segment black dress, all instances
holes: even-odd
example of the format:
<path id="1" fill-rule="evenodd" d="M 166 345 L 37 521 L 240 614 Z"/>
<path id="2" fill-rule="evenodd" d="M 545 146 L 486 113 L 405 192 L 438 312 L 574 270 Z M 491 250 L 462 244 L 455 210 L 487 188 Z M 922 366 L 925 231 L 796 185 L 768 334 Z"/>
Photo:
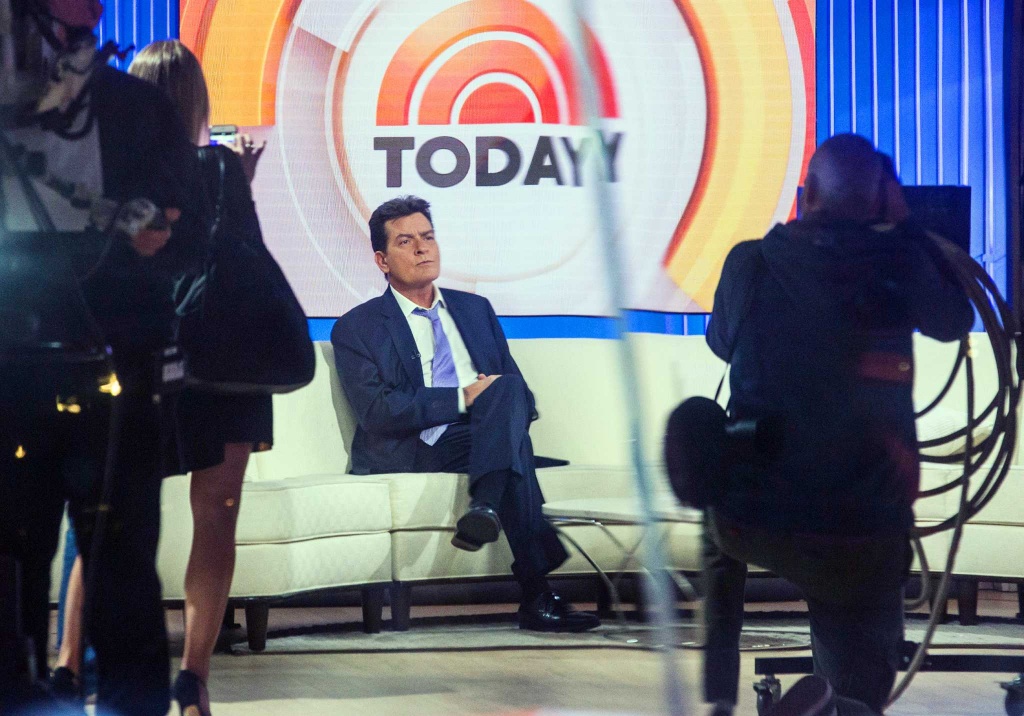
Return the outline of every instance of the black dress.
<path id="1" fill-rule="evenodd" d="M 228 443 L 251 443 L 255 452 L 270 450 L 273 442 L 272 398 L 268 395 L 232 395 L 218 394 L 187 388 L 180 397 L 177 412 L 183 472 L 213 467 L 224 461 L 224 446 Z M 221 220 L 224 229 L 246 226 L 258 227 L 250 187 L 239 158 L 233 151 L 221 146 L 215 146 L 205 150 L 208 155 L 201 163 L 204 185 L 212 204 L 219 191 L 219 167 L 213 151 L 223 156 L 225 169 L 224 182 L 224 196 Z M 262 243 L 262 236 L 251 232 L 243 240 Z"/>

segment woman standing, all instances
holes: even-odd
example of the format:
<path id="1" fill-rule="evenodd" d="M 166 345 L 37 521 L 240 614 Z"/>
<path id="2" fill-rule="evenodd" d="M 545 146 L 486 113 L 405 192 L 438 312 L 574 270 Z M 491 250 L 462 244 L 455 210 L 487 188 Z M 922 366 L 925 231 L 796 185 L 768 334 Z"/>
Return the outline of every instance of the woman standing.
<path id="1" fill-rule="evenodd" d="M 228 599 L 235 562 L 235 534 L 244 472 L 251 452 L 270 449 L 273 437 L 271 396 L 267 395 L 221 395 L 190 388 L 181 397 L 178 410 L 183 472 L 191 472 L 190 501 L 194 525 L 192 545 L 185 578 L 185 642 L 181 668 L 174 685 L 174 695 L 184 716 L 210 716 L 210 706 L 207 688 L 211 660 Z M 180 41 L 156 41 L 137 54 L 128 72 L 165 90 L 182 117 L 199 152 L 207 194 L 211 207 L 222 194 L 219 236 L 231 235 L 231 239 L 263 243 L 260 235 L 239 236 L 232 228 L 258 226 L 249 185 L 263 147 L 255 148 L 246 136 L 235 152 L 223 146 L 202 146 L 208 144 L 209 98 L 206 83 L 198 59 Z M 81 657 L 76 639 L 69 639 L 57 663 L 65 669 L 64 680 L 71 676 Z M 73 621 L 80 619 L 80 611 L 69 601 L 65 634 L 80 633 Z"/>

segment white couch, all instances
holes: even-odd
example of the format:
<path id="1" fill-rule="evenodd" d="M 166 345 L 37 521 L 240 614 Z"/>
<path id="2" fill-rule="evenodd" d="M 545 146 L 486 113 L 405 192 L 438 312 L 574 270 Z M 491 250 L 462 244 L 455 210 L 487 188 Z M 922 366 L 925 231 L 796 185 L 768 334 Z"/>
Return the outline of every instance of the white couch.
<path id="1" fill-rule="evenodd" d="M 380 628 L 383 586 L 390 586 L 394 628 L 409 627 L 409 591 L 414 585 L 451 581 L 510 578 L 511 555 L 504 540 L 471 554 L 450 546 L 455 521 L 468 505 L 465 475 L 448 474 L 348 475 L 354 419 L 339 386 L 330 343 L 317 343 L 317 375 L 310 387 L 275 399 L 275 448 L 250 459 L 243 491 L 238 534 L 239 556 L 230 598 L 246 605 L 252 646 L 262 648 L 269 604 L 288 596 L 321 589 L 347 587 L 363 589 L 365 627 L 372 631 Z M 537 454 L 570 460 L 570 466 L 539 470 L 539 479 L 548 502 L 583 497 L 625 497 L 633 494 L 625 397 L 619 370 L 619 354 L 614 341 L 591 339 L 510 340 L 512 352 L 536 396 L 540 417 L 531 430 Z M 724 368 L 699 336 L 631 335 L 641 380 L 640 404 L 644 413 L 642 451 L 665 490 L 659 466 L 663 428 L 669 412 L 687 396 L 713 394 Z M 972 585 L 982 578 L 1024 579 L 1024 518 L 1019 509 L 1023 466 L 1016 466 L 1001 493 L 968 527 L 956 572 L 968 586 L 960 594 L 968 603 Z M 186 477 L 173 477 L 165 481 L 159 567 L 166 599 L 179 601 L 191 535 Z M 942 387 L 954 362 L 956 347 L 924 339 L 917 341 L 917 395 L 923 405 Z M 700 524 L 673 524 L 667 541 L 669 561 L 676 570 L 698 572 Z M 621 564 L 621 551 L 596 528 L 581 526 L 567 528 L 603 568 L 614 570 Z M 979 396 L 989 395 L 996 376 L 984 336 L 975 338 Z M 955 511 L 956 493 L 920 501 L 917 510 L 921 522 L 944 518 Z M 944 403 L 955 411 L 934 417 L 924 427 L 923 438 L 943 429 L 966 401 L 958 384 Z M 947 533 L 924 541 L 932 565 L 942 564 L 948 544 Z M 594 575 L 591 567 L 571 548 L 572 558 L 557 571 L 559 575 Z M 924 484 L 936 485 L 949 468 L 925 466 Z M 616 526 L 611 529 L 628 545 L 639 539 L 636 527 Z"/>

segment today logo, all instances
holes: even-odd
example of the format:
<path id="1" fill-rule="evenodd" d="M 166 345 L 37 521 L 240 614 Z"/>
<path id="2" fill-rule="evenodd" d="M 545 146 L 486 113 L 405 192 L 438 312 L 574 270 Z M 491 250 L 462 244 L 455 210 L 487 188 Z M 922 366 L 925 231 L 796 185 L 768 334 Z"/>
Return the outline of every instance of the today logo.
<path id="1" fill-rule="evenodd" d="M 533 186 L 539 185 L 542 179 L 552 179 L 559 187 L 567 184 L 562 168 L 567 162 L 571 169 L 571 186 L 582 187 L 582 162 L 590 153 L 591 139 L 585 138 L 575 145 L 572 137 L 554 137 L 542 135 L 538 139 L 522 181 L 522 185 Z M 429 139 L 421 145 L 415 155 L 415 170 L 423 181 L 436 188 L 447 188 L 460 184 L 469 175 L 471 166 L 470 149 L 459 139 L 448 135 Z M 523 161 L 523 150 L 511 139 L 501 136 L 483 136 L 475 138 L 475 186 L 480 187 L 503 186 L 518 178 Z M 386 152 L 386 186 L 398 188 L 403 186 L 403 153 L 416 149 L 416 137 L 374 137 L 374 150 Z M 617 182 L 615 166 L 619 148 L 624 132 L 606 133 L 600 132 L 606 181 Z M 446 173 L 435 171 L 433 159 L 440 152 L 449 152 L 454 159 L 454 166 Z M 503 166 L 497 170 L 492 169 L 493 152 L 503 156 Z"/>
<path id="2" fill-rule="evenodd" d="M 413 31 L 392 58 L 381 82 L 376 115 L 378 127 L 418 127 L 419 135 L 375 136 L 373 150 L 383 153 L 387 187 L 400 188 L 409 163 L 424 182 L 437 189 L 460 185 L 473 172 L 476 187 L 498 187 L 517 181 L 526 186 L 536 186 L 549 179 L 557 186 L 583 186 L 583 162 L 591 155 L 593 138 L 539 134 L 531 146 L 522 147 L 510 137 L 499 135 L 475 136 L 471 144 L 451 135 L 430 136 L 434 126 L 532 124 L 581 126 L 584 122 L 578 72 L 574 62 L 573 49 L 565 33 L 541 9 L 528 3 L 503 0 L 473 0 L 438 13 Z M 614 83 L 606 55 L 592 30 L 583 26 L 588 54 L 594 61 L 603 117 L 614 118 L 620 116 Z M 599 157 L 604 157 L 603 178 L 617 181 L 616 160 L 625 132 L 601 132 Z M 439 172 L 434 165 L 439 153 L 446 153 L 439 160 L 450 168 Z"/>

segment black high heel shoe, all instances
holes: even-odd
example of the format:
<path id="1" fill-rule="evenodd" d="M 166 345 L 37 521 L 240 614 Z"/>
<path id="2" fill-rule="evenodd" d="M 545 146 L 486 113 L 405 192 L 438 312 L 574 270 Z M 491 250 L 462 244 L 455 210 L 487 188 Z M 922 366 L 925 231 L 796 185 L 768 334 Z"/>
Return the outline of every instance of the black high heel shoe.
<path id="1" fill-rule="evenodd" d="M 85 702 L 81 694 L 80 681 L 73 671 L 66 667 L 58 667 L 52 673 L 49 680 L 49 693 L 60 705 L 73 709 L 77 712 L 80 710 L 84 711 Z"/>
<path id="2" fill-rule="evenodd" d="M 173 687 L 173 695 L 179 706 L 181 716 L 211 716 L 210 711 L 202 705 L 209 702 L 206 684 L 193 672 L 186 670 L 182 670 L 178 674 Z"/>

